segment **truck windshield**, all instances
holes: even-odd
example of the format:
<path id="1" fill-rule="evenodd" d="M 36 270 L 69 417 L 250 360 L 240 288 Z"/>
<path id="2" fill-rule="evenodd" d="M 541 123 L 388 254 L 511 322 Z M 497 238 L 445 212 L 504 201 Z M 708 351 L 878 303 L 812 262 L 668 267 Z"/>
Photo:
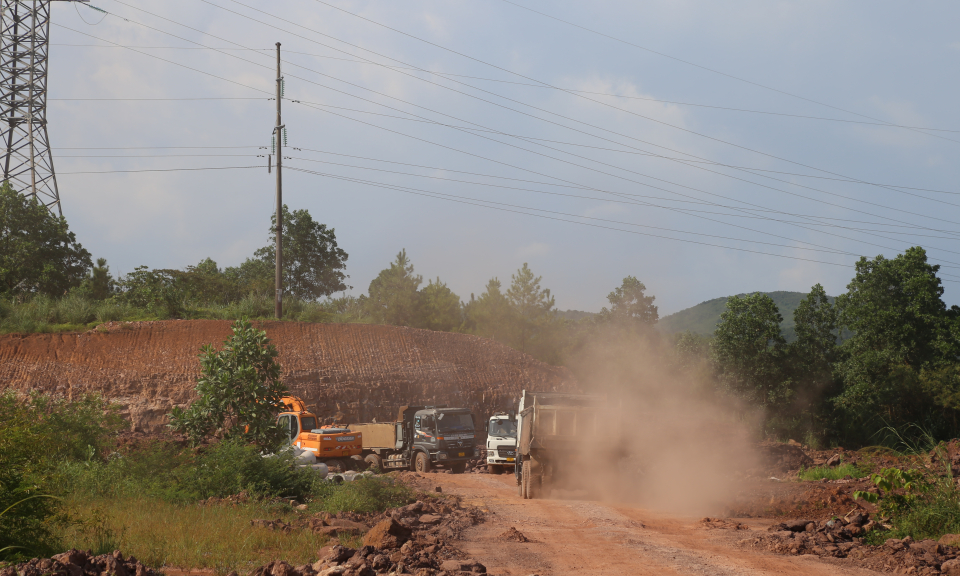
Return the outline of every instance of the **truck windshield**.
<path id="1" fill-rule="evenodd" d="M 517 425 L 516 421 L 505 419 L 498 419 L 490 421 L 489 432 L 489 436 L 510 437 L 515 438 L 517 434 Z"/>
<path id="2" fill-rule="evenodd" d="M 437 421 L 439 432 L 472 432 L 474 429 L 472 416 L 468 413 L 442 413 L 438 415 Z"/>
<path id="3" fill-rule="evenodd" d="M 311 416 L 302 416 L 300 417 L 303 432 L 309 432 L 317 428 L 317 423 L 315 418 Z"/>

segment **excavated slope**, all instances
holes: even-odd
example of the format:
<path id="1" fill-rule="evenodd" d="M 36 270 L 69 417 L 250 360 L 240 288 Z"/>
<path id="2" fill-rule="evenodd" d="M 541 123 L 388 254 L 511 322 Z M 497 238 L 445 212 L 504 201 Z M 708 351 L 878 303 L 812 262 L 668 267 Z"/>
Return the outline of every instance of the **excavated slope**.
<path id="1" fill-rule="evenodd" d="M 442 404 L 472 408 L 481 417 L 516 405 L 522 388 L 543 391 L 575 388 L 574 378 L 567 369 L 547 365 L 502 344 L 476 336 L 389 326 L 279 322 L 259 323 L 279 350 L 284 382 L 292 392 L 314 405 L 321 416 L 345 418 L 349 421 L 394 420 L 397 406 L 409 404 Z M 87 333 L 10 335 L 0 336 L 0 388 L 24 392 L 36 390 L 70 397 L 87 392 L 98 392 L 122 405 L 133 429 L 151 432 L 161 429 L 172 406 L 188 404 L 195 397 L 194 388 L 199 372 L 198 352 L 203 344 L 219 346 L 230 334 L 230 321 L 177 320 L 171 321 L 112 324 Z"/>

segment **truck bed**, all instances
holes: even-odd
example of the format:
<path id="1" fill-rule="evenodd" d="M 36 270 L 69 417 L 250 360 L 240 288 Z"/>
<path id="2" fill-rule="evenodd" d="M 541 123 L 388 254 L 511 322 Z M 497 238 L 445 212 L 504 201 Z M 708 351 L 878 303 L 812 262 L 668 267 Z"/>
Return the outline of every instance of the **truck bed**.
<path id="1" fill-rule="evenodd" d="M 349 424 L 348 427 L 353 432 L 357 432 L 362 434 L 363 449 L 396 449 L 396 423 L 390 423 L 365 423 Z"/>

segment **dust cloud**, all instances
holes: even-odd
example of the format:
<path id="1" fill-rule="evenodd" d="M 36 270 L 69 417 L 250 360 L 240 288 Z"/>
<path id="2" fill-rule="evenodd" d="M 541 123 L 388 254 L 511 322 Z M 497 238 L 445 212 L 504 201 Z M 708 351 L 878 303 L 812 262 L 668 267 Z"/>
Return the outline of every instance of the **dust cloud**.
<path id="1" fill-rule="evenodd" d="M 730 399 L 716 393 L 707 363 L 703 358 L 678 354 L 671 339 L 652 332 L 647 334 L 610 333 L 593 339 L 574 354 L 569 365 L 577 375 L 583 393 L 601 395 L 606 398 L 606 416 L 598 426 L 596 437 L 582 440 L 579 447 L 579 486 L 590 491 L 593 497 L 672 513 L 698 515 L 724 514 L 732 504 L 739 479 L 759 462 L 751 432 L 755 428 L 749 412 Z M 612 442 L 616 450 L 598 450 L 598 442 Z"/>

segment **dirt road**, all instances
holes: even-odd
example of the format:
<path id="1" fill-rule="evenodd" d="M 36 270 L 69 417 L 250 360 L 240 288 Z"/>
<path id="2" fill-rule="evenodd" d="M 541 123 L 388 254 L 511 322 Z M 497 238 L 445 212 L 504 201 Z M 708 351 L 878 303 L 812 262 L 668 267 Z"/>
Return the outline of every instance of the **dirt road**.
<path id="1" fill-rule="evenodd" d="M 466 502 L 487 511 L 487 520 L 467 531 L 457 546 L 485 565 L 491 574 L 524 576 L 534 574 L 545 576 L 574 574 L 591 575 L 767 575 L 873 575 L 877 573 L 858 568 L 849 560 L 826 561 L 813 556 L 783 556 L 751 550 L 737 545 L 738 541 L 751 538 L 769 526 L 769 520 L 741 519 L 751 530 L 705 529 L 698 518 L 670 516 L 646 510 L 581 499 L 520 500 L 512 475 L 475 475 L 427 474 L 418 484 L 440 486 L 444 493 L 457 494 Z M 531 542 L 505 541 L 499 537 L 513 526 Z"/>

